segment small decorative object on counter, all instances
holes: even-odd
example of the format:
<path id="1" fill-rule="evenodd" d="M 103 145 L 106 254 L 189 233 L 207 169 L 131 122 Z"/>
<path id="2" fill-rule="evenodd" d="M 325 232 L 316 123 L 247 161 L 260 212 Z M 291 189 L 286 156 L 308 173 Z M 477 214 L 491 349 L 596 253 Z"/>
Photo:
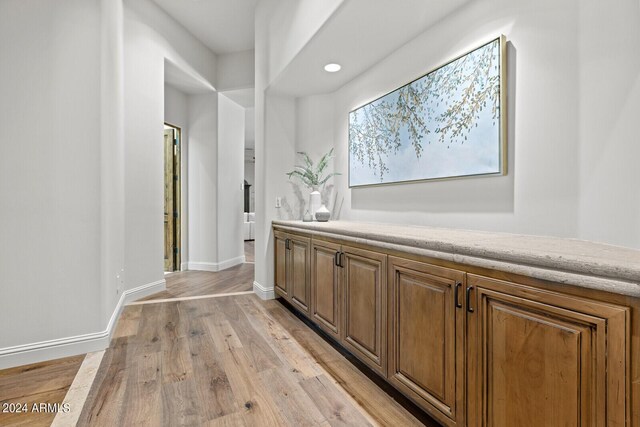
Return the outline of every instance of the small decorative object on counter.
<path id="1" fill-rule="evenodd" d="M 313 217 L 312 216 L 309 212 L 309 210 L 306 210 L 303 216 L 303 222 L 311 222 L 313 221 Z"/>
<path id="2" fill-rule="evenodd" d="M 317 221 L 320 222 L 327 222 L 330 218 L 330 213 L 328 209 L 327 209 L 325 205 L 323 205 L 316 211 L 315 216 Z"/>

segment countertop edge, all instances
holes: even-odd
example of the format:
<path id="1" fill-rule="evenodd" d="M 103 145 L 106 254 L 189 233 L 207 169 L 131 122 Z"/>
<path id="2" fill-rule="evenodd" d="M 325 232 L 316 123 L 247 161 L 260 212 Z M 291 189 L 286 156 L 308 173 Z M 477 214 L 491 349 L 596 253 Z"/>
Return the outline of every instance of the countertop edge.
<path id="1" fill-rule="evenodd" d="M 453 245 L 445 251 L 443 248 L 421 247 L 403 242 L 389 241 L 395 238 L 381 234 L 365 237 L 333 230 L 320 230 L 304 223 L 298 223 L 290 221 L 279 221 L 274 220 L 271 224 L 286 231 L 299 232 L 372 246 L 464 264 L 479 267 L 497 270 L 531 277 L 547 281 L 635 297 L 640 297 L 640 284 L 625 277 L 618 277 L 614 273 L 602 267 L 598 273 L 591 262 L 585 269 L 560 269 L 552 264 L 561 262 L 562 258 L 542 258 L 549 261 L 546 265 L 538 258 L 532 259 L 526 255 L 518 258 L 517 254 L 508 254 L 504 257 L 498 256 L 493 251 L 492 256 L 481 256 L 471 251 L 463 252 L 456 252 L 457 247 Z M 571 263 L 569 267 L 576 267 L 575 263 Z"/>

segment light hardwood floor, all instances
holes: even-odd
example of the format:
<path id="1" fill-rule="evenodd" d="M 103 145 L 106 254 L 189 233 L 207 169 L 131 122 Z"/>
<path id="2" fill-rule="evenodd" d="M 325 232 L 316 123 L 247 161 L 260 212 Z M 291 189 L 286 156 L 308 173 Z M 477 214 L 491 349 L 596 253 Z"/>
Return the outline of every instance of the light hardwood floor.
<path id="1" fill-rule="evenodd" d="M 186 301 L 144 304 L 125 308 L 110 348 L 106 352 L 78 425 L 85 426 L 140 425 L 277 426 L 348 425 L 420 425 L 419 421 L 373 383 L 330 345 L 276 301 L 261 301 L 254 294 Z"/>
<path id="2" fill-rule="evenodd" d="M 245 252 L 245 256 L 246 262 L 254 263 L 255 259 L 255 242 L 253 241 L 246 241 L 244 242 Z"/>
<path id="3" fill-rule="evenodd" d="M 253 258 L 254 256 L 254 241 L 244 241 L 245 253 L 245 258 L 249 263 L 243 264 L 218 272 L 192 271 L 186 271 L 170 273 L 165 276 L 166 284 L 166 290 L 143 299 L 142 300 L 153 300 L 207 295 L 236 292 L 249 291 L 253 290 L 254 272 Z"/>
<path id="4" fill-rule="evenodd" d="M 254 274 L 254 264 L 242 264 L 219 272 L 191 271 L 175 272 L 165 276 L 166 284 L 166 290 L 152 295 L 143 299 L 142 301 L 208 295 L 234 292 L 251 291 L 253 288 Z"/>
<path id="5" fill-rule="evenodd" d="M 109 348 L 105 353 L 79 419 L 78 426 L 148 425 L 241 426 L 341 426 L 377 425 L 390 426 L 437 425 L 424 415 L 417 413 L 418 419 L 386 393 L 331 345 L 277 301 L 263 301 L 253 294 L 208 297 L 203 299 L 162 302 L 156 300 L 185 296 L 217 294 L 251 289 L 253 264 L 245 264 L 220 272 L 180 272 L 167 276 L 167 291 L 148 297 L 143 304 L 126 306 L 119 319 Z M 82 361 L 82 356 L 0 372 L 0 400 L 30 395 L 38 401 L 62 401 Z M 30 418 L 19 416 L 0 418 L 0 425 L 49 425 L 54 415 L 46 417 Z"/>
<path id="6" fill-rule="evenodd" d="M 40 404 L 44 403 L 57 404 L 62 403 L 67 392 L 84 359 L 84 355 L 72 357 L 39 363 L 8 369 L 0 370 L 0 426 L 49 426 L 55 417 L 56 412 L 38 411 L 33 411 L 33 404 Z M 14 403 L 27 404 L 28 411 L 24 413 L 3 412 L 4 403 Z"/>

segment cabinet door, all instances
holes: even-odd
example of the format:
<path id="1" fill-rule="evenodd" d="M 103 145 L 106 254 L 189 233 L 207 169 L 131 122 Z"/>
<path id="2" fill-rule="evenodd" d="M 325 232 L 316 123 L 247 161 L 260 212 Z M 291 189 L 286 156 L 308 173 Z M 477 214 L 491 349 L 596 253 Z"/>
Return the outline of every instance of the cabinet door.
<path id="1" fill-rule="evenodd" d="M 290 300 L 293 305 L 308 315 L 310 311 L 310 238 L 289 235 L 289 257 L 290 263 L 288 273 L 287 287 L 290 293 Z"/>
<path id="2" fill-rule="evenodd" d="M 287 234 L 275 230 L 274 235 L 274 247 L 275 252 L 274 256 L 275 260 L 275 292 L 279 295 L 288 299 L 289 297 L 287 286 L 287 266 L 288 264 L 287 259 L 288 255 L 287 242 Z"/>
<path id="3" fill-rule="evenodd" d="M 386 375 L 386 302 L 387 296 L 386 279 L 386 255 L 380 253 L 344 246 L 343 251 L 344 255 L 342 260 L 344 285 L 343 336 L 343 343 L 352 353 L 381 374 Z"/>
<path id="4" fill-rule="evenodd" d="M 338 339 L 340 333 L 339 274 L 343 270 L 335 264 L 342 247 L 338 244 L 314 239 L 312 244 L 311 265 L 311 282 L 312 318 L 321 328 Z"/>
<path id="5" fill-rule="evenodd" d="M 590 426 L 625 425 L 630 405 L 627 398 L 628 382 L 626 375 L 629 366 L 627 340 L 629 312 L 626 308 L 472 275 L 468 275 L 468 284 L 471 290 L 470 311 L 468 315 L 469 411 L 469 426 Z"/>
<path id="6" fill-rule="evenodd" d="M 389 365 L 388 378 L 393 385 L 442 422 L 450 420 L 461 422 L 464 414 L 464 326 L 465 312 L 462 305 L 463 295 L 456 295 L 464 291 L 464 272 L 395 257 L 389 257 Z"/>

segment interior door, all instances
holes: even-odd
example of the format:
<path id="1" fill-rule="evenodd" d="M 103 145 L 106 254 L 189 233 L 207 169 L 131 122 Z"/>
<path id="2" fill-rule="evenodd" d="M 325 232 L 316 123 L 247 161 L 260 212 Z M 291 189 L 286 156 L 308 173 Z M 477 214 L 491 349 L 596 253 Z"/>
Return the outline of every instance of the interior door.
<path id="1" fill-rule="evenodd" d="M 164 134 L 164 196 L 165 200 L 164 217 L 164 267 L 165 271 L 175 271 L 175 250 L 176 246 L 175 231 L 175 168 L 174 151 L 175 141 L 173 129 L 165 129 Z"/>

